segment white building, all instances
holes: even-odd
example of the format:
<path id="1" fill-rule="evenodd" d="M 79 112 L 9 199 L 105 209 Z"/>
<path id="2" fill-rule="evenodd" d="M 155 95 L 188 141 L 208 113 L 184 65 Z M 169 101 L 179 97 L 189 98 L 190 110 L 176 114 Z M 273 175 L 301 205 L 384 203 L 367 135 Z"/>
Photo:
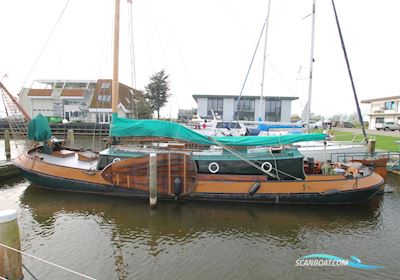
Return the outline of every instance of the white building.
<path id="1" fill-rule="evenodd" d="M 361 103 L 366 104 L 370 104 L 370 109 L 368 115 L 370 119 L 369 122 L 369 129 L 375 129 L 375 124 L 378 123 L 389 122 L 393 122 L 400 123 L 400 96 L 393 96 L 391 97 L 387 97 L 365 100 L 361 101 Z"/>
<path id="2" fill-rule="evenodd" d="M 19 100 L 21 105 L 29 115 L 30 117 L 34 117 L 40 113 L 44 116 L 53 117 L 70 121 L 109 123 L 111 120 L 111 86 L 112 80 L 108 79 L 102 80 L 38 80 L 34 82 L 32 88 L 23 88 L 19 95 Z M 131 117 L 133 114 L 134 103 L 133 94 L 138 91 L 120 83 L 119 90 L 119 96 L 118 115 L 122 117 Z"/>
<path id="3" fill-rule="evenodd" d="M 278 97 L 270 96 L 264 97 L 264 105 L 260 107 L 260 96 L 242 96 L 239 101 L 239 96 L 235 95 L 193 95 L 193 97 L 196 101 L 198 106 L 197 113 L 201 118 L 212 118 L 212 111 L 219 116 L 225 121 L 229 121 L 235 119 L 239 116 L 239 120 L 252 121 L 258 120 L 260 115 L 263 121 L 280 122 L 290 122 L 291 112 L 291 102 L 299 97 Z"/>

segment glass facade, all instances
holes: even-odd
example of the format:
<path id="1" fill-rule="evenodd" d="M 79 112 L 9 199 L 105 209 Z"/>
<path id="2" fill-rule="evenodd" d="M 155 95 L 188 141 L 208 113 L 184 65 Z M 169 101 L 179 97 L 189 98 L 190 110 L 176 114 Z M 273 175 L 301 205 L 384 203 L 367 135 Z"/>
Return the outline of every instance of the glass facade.
<path id="1" fill-rule="evenodd" d="M 213 119 L 212 110 L 216 116 L 223 116 L 223 99 L 221 98 L 208 98 L 207 103 L 207 118 Z"/>
<path id="2" fill-rule="evenodd" d="M 237 120 L 254 121 L 255 111 L 255 100 L 253 99 L 240 99 L 238 103 L 238 98 L 235 98 L 234 103 L 234 111 L 235 109 L 234 119 Z"/>
<path id="3" fill-rule="evenodd" d="M 265 106 L 265 120 L 268 121 L 277 122 L 281 121 L 281 100 L 267 100 Z"/>

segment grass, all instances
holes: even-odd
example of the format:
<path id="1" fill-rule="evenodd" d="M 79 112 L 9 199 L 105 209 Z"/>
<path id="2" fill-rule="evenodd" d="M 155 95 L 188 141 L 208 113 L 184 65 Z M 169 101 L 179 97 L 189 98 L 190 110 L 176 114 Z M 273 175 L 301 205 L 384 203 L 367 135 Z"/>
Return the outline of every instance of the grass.
<path id="1" fill-rule="evenodd" d="M 380 135 L 368 134 L 369 138 L 375 138 L 376 142 L 376 149 L 378 150 L 395 151 L 399 151 L 399 144 L 396 144 L 395 141 L 400 141 L 400 134 L 398 137 L 390 136 L 384 136 Z M 352 141 L 354 138 L 354 141 L 362 141 L 364 137 L 361 133 L 356 135 L 350 132 L 337 131 L 333 130 L 331 134 L 335 136 L 333 140 L 340 141 Z"/>

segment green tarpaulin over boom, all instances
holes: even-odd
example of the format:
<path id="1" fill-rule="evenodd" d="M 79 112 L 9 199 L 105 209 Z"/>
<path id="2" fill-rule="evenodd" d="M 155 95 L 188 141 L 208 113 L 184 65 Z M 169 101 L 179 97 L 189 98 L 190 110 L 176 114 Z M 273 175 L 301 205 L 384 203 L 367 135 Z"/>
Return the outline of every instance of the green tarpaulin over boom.
<path id="1" fill-rule="evenodd" d="M 110 132 L 110 136 L 119 137 L 129 136 L 142 137 L 164 137 L 178 139 L 194 143 L 205 145 L 214 145 L 216 144 L 213 139 L 227 146 L 272 146 L 295 143 L 298 142 L 323 140 L 326 138 L 325 134 L 303 134 L 274 136 L 241 136 L 235 137 L 231 136 L 215 137 L 211 138 L 200 134 L 179 124 L 155 120 L 137 120 L 121 118 L 113 116 Z"/>
<path id="2" fill-rule="evenodd" d="M 52 135 L 48 122 L 46 118 L 40 114 L 39 114 L 29 122 L 28 127 L 28 137 L 30 140 L 39 141 L 45 141 L 50 139 Z"/>

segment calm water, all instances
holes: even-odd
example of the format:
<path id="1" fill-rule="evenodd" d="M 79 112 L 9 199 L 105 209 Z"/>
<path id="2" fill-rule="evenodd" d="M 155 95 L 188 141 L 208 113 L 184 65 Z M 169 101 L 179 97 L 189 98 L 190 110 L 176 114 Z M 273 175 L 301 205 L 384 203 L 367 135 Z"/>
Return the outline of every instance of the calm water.
<path id="1" fill-rule="evenodd" d="M 366 279 L 400 279 L 400 190 L 399 177 L 391 174 L 386 181 L 396 192 L 378 197 L 366 205 L 346 207 L 310 207 L 272 206 L 167 202 L 159 203 L 155 210 L 150 210 L 147 201 L 49 191 L 31 185 L 22 179 L 4 182 L 0 192 L 0 209 L 18 208 L 22 250 L 99 279 Z M 356 256 L 366 264 L 386 266 L 382 269 L 367 271 L 346 267 L 300 268 L 295 266 L 296 259 L 312 253 L 322 253 L 336 255 L 347 259 L 351 256 Z M 39 279 L 80 279 L 71 274 L 24 257 L 23 262 Z M 26 279 L 32 279 L 26 272 Z"/>

